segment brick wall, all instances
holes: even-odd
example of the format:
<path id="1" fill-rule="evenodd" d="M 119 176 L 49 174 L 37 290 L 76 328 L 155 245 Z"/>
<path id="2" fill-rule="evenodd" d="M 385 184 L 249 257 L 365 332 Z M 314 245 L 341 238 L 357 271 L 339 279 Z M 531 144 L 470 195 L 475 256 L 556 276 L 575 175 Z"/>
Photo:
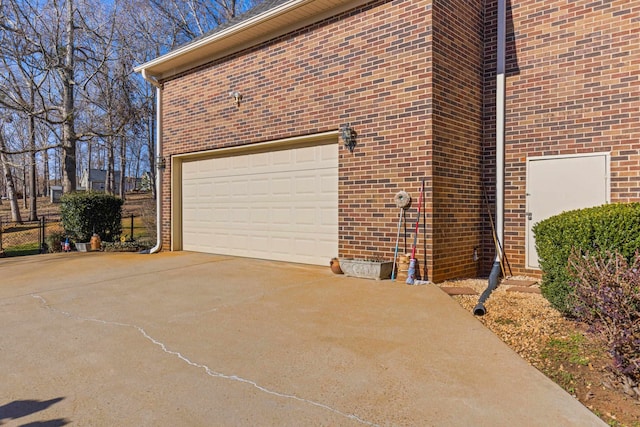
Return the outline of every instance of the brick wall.
<path id="1" fill-rule="evenodd" d="M 505 248 L 515 274 L 535 274 L 539 272 L 525 269 L 526 199 L 526 160 L 528 156 L 611 152 L 611 202 L 640 201 L 640 0 L 606 1 L 508 1 L 506 108 Z M 485 130 L 484 146 L 485 160 L 485 180 L 491 183 L 495 172 L 495 128 L 494 124 L 496 0 L 487 2 L 486 19 Z"/>
<path id="2" fill-rule="evenodd" d="M 474 247 L 480 252 L 482 244 L 482 203 L 481 182 L 482 160 L 482 89 L 483 67 L 483 11 L 482 2 L 457 1 L 436 2 L 433 7 L 433 202 L 432 210 L 433 252 L 430 258 L 433 263 L 434 281 L 457 277 L 475 277 L 481 265 L 473 259 Z"/>

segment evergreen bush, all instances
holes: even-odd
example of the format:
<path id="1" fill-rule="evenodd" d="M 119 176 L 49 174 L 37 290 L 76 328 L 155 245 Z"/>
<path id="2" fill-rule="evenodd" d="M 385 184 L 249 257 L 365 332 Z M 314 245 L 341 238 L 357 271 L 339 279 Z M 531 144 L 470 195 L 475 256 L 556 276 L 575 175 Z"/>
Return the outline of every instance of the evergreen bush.
<path id="1" fill-rule="evenodd" d="M 572 315 L 573 309 L 569 296 L 573 293 L 570 283 L 573 277 L 568 267 L 569 257 L 574 249 L 583 254 L 588 252 L 593 254 L 598 253 L 617 252 L 630 262 L 640 244 L 640 203 L 631 203 L 627 204 L 609 204 L 596 207 L 565 212 L 537 223 L 533 228 L 542 276 L 541 289 L 543 296 L 557 309 L 567 315 Z"/>
<path id="2" fill-rule="evenodd" d="M 63 224 L 66 234 L 77 242 L 89 242 L 93 233 L 97 233 L 102 241 L 111 242 L 120 236 L 122 228 L 122 210 L 123 200 L 115 196 L 93 192 L 78 192 L 62 195 L 60 210 Z"/>

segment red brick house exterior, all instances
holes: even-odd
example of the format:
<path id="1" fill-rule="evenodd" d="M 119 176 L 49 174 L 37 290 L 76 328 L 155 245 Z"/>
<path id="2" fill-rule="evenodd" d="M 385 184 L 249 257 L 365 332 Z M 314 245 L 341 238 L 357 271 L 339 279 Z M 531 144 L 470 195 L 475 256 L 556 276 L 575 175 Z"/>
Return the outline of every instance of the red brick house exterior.
<path id="1" fill-rule="evenodd" d="M 182 220 L 176 206 L 176 183 L 180 156 L 213 153 L 236 146 L 251 147 L 265 142 L 334 132 L 338 154 L 338 257 L 393 259 L 399 212 L 392 199 L 400 189 L 409 192 L 416 201 L 423 179 L 425 184 L 425 219 L 418 243 L 418 256 L 430 281 L 487 274 L 495 253 L 488 213 L 493 207 L 495 183 L 495 100 L 497 1 L 360 1 L 282 0 L 263 3 L 259 8 L 181 49 L 138 67 L 161 91 L 162 157 L 168 162 L 162 172 L 162 249 L 181 249 L 176 222 Z M 515 274 L 538 274 L 526 265 L 527 157 L 609 152 L 611 202 L 640 201 L 640 1 L 586 2 L 507 0 L 507 52 L 505 126 L 505 251 Z M 358 133 L 353 153 L 343 146 L 336 131 L 347 122 Z M 412 244 L 416 204 L 407 211 L 407 242 Z M 275 24 L 264 15 L 294 3 L 296 7 L 282 13 Z M 243 95 L 238 105 L 229 98 L 230 90 Z M 483 185 L 491 204 L 485 204 Z M 263 18 L 256 26 L 242 27 Z"/>

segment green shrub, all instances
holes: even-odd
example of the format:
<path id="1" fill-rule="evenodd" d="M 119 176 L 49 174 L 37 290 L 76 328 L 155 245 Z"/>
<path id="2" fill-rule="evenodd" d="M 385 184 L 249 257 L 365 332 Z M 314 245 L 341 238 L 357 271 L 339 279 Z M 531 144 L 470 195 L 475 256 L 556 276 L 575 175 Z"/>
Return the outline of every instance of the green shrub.
<path id="1" fill-rule="evenodd" d="M 79 242 L 89 242 L 93 232 L 97 233 L 103 241 L 110 242 L 118 238 L 121 233 L 122 208 L 123 200 L 117 197 L 102 193 L 86 192 L 79 192 L 63 195 L 60 208 L 63 226 L 68 236 Z"/>
<path id="2" fill-rule="evenodd" d="M 142 239 L 137 241 L 113 242 L 106 242 L 102 244 L 103 251 L 108 252 L 139 252 L 139 251 L 151 248 L 154 246 L 153 242 L 149 242 L 147 239 Z"/>
<path id="3" fill-rule="evenodd" d="M 62 252 L 62 248 L 61 244 L 65 239 L 66 235 L 65 235 L 64 231 L 54 231 L 47 234 L 46 238 L 46 242 L 49 252 L 53 253 L 58 252 Z"/>
<path id="4" fill-rule="evenodd" d="M 565 212 L 542 221 L 533 227 L 542 275 L 541 290 L 543 295 L 553 306 L 564 314 L 571 315 L 573 308 L 569 297 L 573 291 L 570 285 L 573 277 L 568 268 L 568 260 L 574 249 L 582 253 L 596 253 L 617 252 L 630 261 L 640 246 L 640 203 L 612 204 Z"/>

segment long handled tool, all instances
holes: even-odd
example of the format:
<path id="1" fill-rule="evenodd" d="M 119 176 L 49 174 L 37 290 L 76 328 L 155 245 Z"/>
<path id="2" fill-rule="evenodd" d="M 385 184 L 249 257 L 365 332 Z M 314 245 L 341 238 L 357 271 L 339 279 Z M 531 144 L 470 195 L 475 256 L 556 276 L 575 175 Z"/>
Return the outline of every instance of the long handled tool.
<path id="1" fill-rule="evenodd" d="M 419 225 L 421 212 L 421 208 L 423 203 L 424 185 L 424 179 L 422 182 L 419 198 L 418 205 L 418 209 L 416 221 L 415 226 L 415 234 L 412 249 L 410 262 L 406 284 L 412 285 L 415 283 L 416 267 L 416 261 L 415 257 L 416 253 L 417 242 L 419 231 Z"/>
<path id="2" fill-rule="evenodd" d="M 399 246 L 400 234 L 401 227 L 404 211 L 408 206 L 411 200 L 409 195 L 405 191 L 400 191 L 395 195 L 394 200 L 397 207 L 400 208 L 400 213 L 398 223 L 396 244 L 395 247 L 393 266 L 392 270 L 391 279 L 393 281 L 395 281 L 395 276 L 396 264 Z"/>
<path id="3" fill-rule="evenodd" d="M 491 211 L 489 207 L 489 202 L 486 190 L 482 182 L 482 189 L 489 217 L 495 249 L 499 257 L 499 261 L 503 277 L 506 277 L 506 273 L 504 264 L 506 263 L 511 277 L 513 275 L 510 264 L 506 255 L 504 252 L 501 242 L 498 240 L 493 218 Z"/>

